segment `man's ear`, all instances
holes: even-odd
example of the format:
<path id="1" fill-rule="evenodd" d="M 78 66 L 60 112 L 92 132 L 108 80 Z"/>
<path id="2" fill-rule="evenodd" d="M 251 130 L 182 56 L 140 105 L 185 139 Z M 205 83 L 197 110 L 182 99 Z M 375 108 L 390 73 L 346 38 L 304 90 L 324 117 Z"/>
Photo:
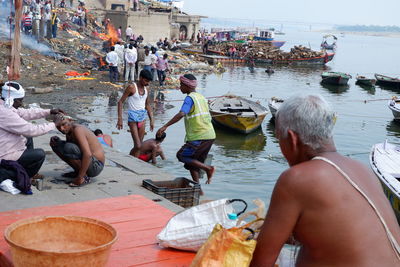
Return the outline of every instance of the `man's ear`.
<path id="1" fill-rule="evenodd" d="M 288 140 L 290 147 L 291 145 L 291 149 L 293 152 L 297 152 L 299 143 L 299 139 L 297 133 L 289 129 L 288 132 Z"/>

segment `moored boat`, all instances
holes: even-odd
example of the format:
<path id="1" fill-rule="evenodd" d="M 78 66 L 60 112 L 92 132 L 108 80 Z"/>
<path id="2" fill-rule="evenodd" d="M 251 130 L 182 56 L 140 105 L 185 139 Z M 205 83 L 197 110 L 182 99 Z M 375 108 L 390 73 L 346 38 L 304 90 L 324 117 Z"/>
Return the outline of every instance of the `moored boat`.
<path id="1" fill-rule="evenodd" d="M 395 120 L 400 120 L 400 99 L 396 98 L 398 97 L 393 97 L 392 100 L 389 101 L 388 104 L 389 109 L 391 110 Z"/>
<path id="2" fill-rule="evenodd" d="M 254 43 L 264 43 L 274 47 L 280 48 L 281 47 L 287 42 L 285 41 L 273 41 L 275 40 L 270 41 L 255 39 L 256 40 L 251 42 Z"/>
<path id="3" fill-rule="evenodd" d="M 284 100 L 274 97 L 273 97 L 269 100 L 268 105 L 269 109 L 273 118 L 274 118 L 278 110 L 284 101 Z"/>
<path id="4" fill-rule="evenodd" d="M 380 143 L 373 146 L 370 155 L 370 164 L 373 170 L 379 179 L 382 185 L 384 192 L 388 199 L 394 211 L 398 221 L 400 224 L 400 151 L 399 147 L 393 144 L 386 142 Z"/>
<path id="5" fill-rule="evenodd" d="M 375 79 L 370 79 L 364 76 L 358 75 L 356 78 L 356 84 L 360 85 L 373 86 L 375 85 L 376 81 Z"/>
<path id="6" fill-rule="evenodd" d="M 268 59 L 254 59 L 255 64 L 268 64 L 287 65 L 291 65 L 296 66 L 301 65 L 299 66 L 306 65 L 323 65 L 327 63 L 332 60 L 335 55 L 335 53 L 328 53 L 323 56 L 311 57 L 307 58 L 287 59 L 278 60 Z"/>
<path id="7" fill-rule="evenodd" d="M 254 131 L 259 128 L 261 124 L 268 112 L 266 108 L 259 104 L 253 101 L 238 96 L 232 95 L 226 95 L 212 101 L 209 105 L 211 115 L 214 123 L 221 126 L 231 129 L 238 132 L 246 134 Z"/>
<path id="8" fill-rule="evenodd" d="M 203 51 L 201 50 L 194 49 L 182 48 L 180 51 L 183 53 L 191 55 L 202 54 L 203 54 Z"/>
<path id="9" fill-rule="evenodd" d="M 377 84 L 380 85 L 391 87 L 400 88 L 400 79 L 387 76 L 379 74 L 375 74 L 375 77 L 377 81 Z"/>
<path id="10" fill-rule="evenodd" d="M 321 84 L 322 83 L 336 85 L 347 85 L 349 79 L 350 79 L 353 77 L 349 74 L 348 74 L 340 72 L 323 72 L 321 76 L 322 78 Z"/>

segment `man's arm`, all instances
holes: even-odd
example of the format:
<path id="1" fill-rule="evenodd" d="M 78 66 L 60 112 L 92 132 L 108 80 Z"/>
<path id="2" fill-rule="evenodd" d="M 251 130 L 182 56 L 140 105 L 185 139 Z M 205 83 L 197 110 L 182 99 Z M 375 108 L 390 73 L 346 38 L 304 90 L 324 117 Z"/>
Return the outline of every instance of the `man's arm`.
<path id="1" fill-rule="evenodd" d="M 161 136 L 166 130 L 168 127 L 174 124 L 180 120 L 185 116 L 185 113 L 181 111 L 178 113 L 168 122 L 157 131 L 157 136 Z"/>
<path id="2" fill-rule="evenodd" d="M 27 137 L 34 137 L 43 135 L 50 131 L 55 129 L 55 124 L 53 123 L 33 124 L 25 120 L 14 112 L 10 112 L 7 114 L 2 114 L 6 117 L 0 121 L 0 128 L 8 132 Z"/>
<path id="3" fill-rule="evenodd" d="M 122 96 L 118 102 L 118 116 L 117 127 L 119 130 L 123 128 L 122 115 L 123 105 L 125 101 L 130 94 L 134 94 L 136 89 L 131 85 L 129 85 L 125 90 Z"/>
<path id="4" fill-rule="evenodd" d="M 253 255 L 253 258 L 250 266 L 257 267 L 274 266 L 274 265 L 282 247 L 292 233 L 295 226 L 300 215 L 301 209 L 300 203 L 296 197 L 296 190 L 294 186 L 291 186 L 290 179 L 291 181 L 290 169 L 282 174 L 275 185 L 267 215 L 257 240 L 257 245 Z"/>
<path id="5" fill-rule="evenodd" d="M 187 114 L 192 110 L 194 103 L 191 97 L 189 96 L 188 95 L 185 99 L 181 109 L 179 113 L 178 113 L 166 124 L 157 131 L 157 136 L 161 136 L 163 132 L 165 132 L 168 127 L 173 124 L 174 124 L 180 120 Z"/>
<path id="6" fill-rule="evenodd" d="M 145 107 L 148 113 L 148 114 L 150 121 L 150 130 L 153 131 L 154 129 L 154 122 L 152 110 L 149 99 L 148 95 L 147 97 L 146 100 L 146 107 Z"/>
<path id="7" fill-rule="evenodd" d="M 165 160 L 166 158 L 163 151 L 161 147 L 161 145 L 159 145 L 158 150 L 159 150 L 159 154 L 162 160 Z"/>
<path id="8" fill-rule="evenodd" d="M 19 108 L 17 110 L 16 108 L 16 113 L 22 118 L 25 120 L 31 120 L 40 119 L 50 115 L 50 109 L 33 108 L 29 109 Z"/>
<path id="9" fill-rule="evenodd" d="M 152 144 L 151 151 L 152 159 L 152 163 L 155 164 L 157 163 L 156 158 L 157 158 L 158 146 L 156 144 Z"/>
<path id="10" fill-rule="evenodd" d="M 90 164 L 90 159 L 92 155 L 92 153 L 90 149 L 89 143 L 86 136 L 85 129 L 81 126 L 76 126 L 73 131 L 73 135 L 75 136 L 75 140 L 81 151 L 82 155 L 81 163 L 81 167 L 76 178 L 82 178 L 85 176 Z"/>

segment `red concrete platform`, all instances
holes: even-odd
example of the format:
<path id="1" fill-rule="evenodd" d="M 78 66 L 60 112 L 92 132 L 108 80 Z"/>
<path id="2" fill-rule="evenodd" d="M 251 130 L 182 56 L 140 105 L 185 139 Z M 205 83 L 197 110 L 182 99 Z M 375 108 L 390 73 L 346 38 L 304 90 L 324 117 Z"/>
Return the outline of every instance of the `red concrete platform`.
<path id="1" fill-rule="evenodd" d="M 140 195 L 130 195 L 132 196 L 119 197 L 67 204 L 54 206 L 40 207 L 21 210 L 16 210 L 5 212 L 0 212 L 0 230 L 1 234 L 0 243 L 0 267 L 13 267 L 11 259 L 10 249 L 4 238 L 3 234 L 6 227 L 10 224 L 18 220 L 34 216 L 48 215 L 46 216 L 66 215 L 83 216 L 101 220 L 110 224 L 118 231 L 118 241 L 113 245 L 109 261 L 107 267 L 114 267 L 137 266 L 164 266 L 168 267 L 177 266 L 189 266 L 195 254 L 194 253 L 181 251 L 170 249 L 163 249 L 158 246 L 156 242 L 156 235 L 160 232 L 167 222 L 175 213 Z"/>

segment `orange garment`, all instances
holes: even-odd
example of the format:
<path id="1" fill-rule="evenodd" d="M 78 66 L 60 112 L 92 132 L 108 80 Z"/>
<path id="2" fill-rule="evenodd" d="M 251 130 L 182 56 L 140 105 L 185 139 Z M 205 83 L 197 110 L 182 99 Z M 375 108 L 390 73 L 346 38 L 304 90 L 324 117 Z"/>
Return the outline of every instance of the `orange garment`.
<path id="1" fill-rule="evenodd" d="M 86 76 L 90 75 L 90 72 L 79 73 L 75 71 L 69 71 L 64 74 L 67 76 Z"/>

